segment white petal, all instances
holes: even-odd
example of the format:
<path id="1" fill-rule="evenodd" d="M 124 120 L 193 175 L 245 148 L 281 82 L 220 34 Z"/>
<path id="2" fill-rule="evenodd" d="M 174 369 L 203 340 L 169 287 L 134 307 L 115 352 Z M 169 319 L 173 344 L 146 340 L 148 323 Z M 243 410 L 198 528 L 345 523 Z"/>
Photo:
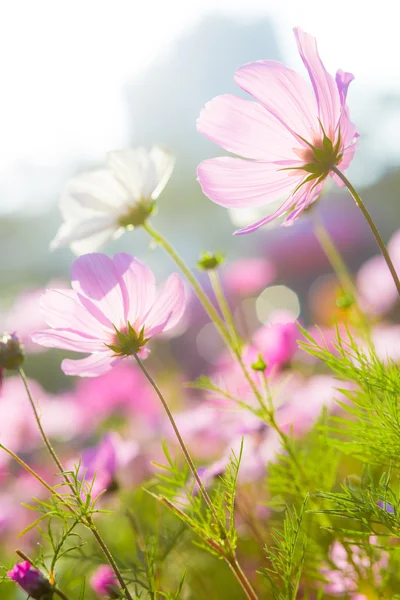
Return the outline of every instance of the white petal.
<path id="1" fill-rule="evenodd" d="M 117 215 L 126 212 L 126 207 L 130 205 L 130 198 L 127 191 L 114 175 L 112 171 L 108 169 L 104 169 L 84 173 L 73 179 L 69 183 L 66 191 L 60 201 L 60 210 L 65 220 L 71 219 L 80 220 L 86 216 L 97 216 L 107 214 Z"/>
<path id="2" fill-rule="evenodd" d="M 137 201 L 145 199 L 156 198 L 164 187 L 168 180 L 172 171 L 174 162 L 172 156 L 167 153 L 158 147 L 153 147 L 149 153 L 142 147 L 135 149 L 127 149 L 109 152 L 107 156 L 108 164 L 118 179 L 130 193 L 132 200 Z"/>
<path id="3" fill-rule="evenodd" d="M 80 242 L 85 245 L 85 252 L 94 251 L 100 248 L 104 241 L 109 240 L 119 227 L 114 216 L 110 215 L 97 216 L 80 221 L 68 220 L 61 225 L 55 237 L 50 244 L 50 249 L 54 249 L 68 246 L 76 242 Z M 83 246 L 78 245 L 81 254 Z"/>

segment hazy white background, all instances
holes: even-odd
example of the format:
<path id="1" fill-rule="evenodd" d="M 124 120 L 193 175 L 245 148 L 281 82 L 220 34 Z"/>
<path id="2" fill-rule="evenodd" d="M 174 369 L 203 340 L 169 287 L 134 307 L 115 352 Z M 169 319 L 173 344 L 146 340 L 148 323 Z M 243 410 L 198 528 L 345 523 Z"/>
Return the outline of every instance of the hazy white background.
<path id="1" fill-rule="evenodd" d="M 357 75 L 352 86 L 350 100 L 353 118 L 369 125 L 378 152 L 381 144 L 387 153 L 399 156 L 398 144 L 400 125 L 399 111 L 392 108 L 390 124 L 373 108 L 376 95 L 393 96 L 398 107 L 400 94 L 399 55 L 400 46 L 398 30 L 400 3 L 395 0 L 336 0 L 330 3 L 319 0 L 71 0 L 3 0 L 0 4 L 0 63 L 1 85 L 0 108 L 0 211 L 7 214 L 16 211 L 29 212 L 44 208 L 57 194 L 76 165 L 82 162 L 101 162 L 106 151 L 129 144 L 128 118 L 124 86 L 165 53 L 182 33 L 186 34 L 205 17 L 213 13 L 243 20 L 253 20 L 258 17 L 269 17 L 273 20 L 284 62 L 293 67 L 300 66 L 291 28 L 298 24 L 317 37 L 320 51 L 326 66 L 333 72 L 340 67 Z M 40 167 L 41 178 L 30 177 Z"/>

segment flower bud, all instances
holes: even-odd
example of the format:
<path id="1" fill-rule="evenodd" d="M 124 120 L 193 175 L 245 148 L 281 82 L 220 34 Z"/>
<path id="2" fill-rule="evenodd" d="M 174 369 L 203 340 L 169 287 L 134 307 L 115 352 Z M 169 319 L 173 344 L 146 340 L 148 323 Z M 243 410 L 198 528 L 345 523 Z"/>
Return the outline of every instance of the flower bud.
<path id="1" fill-rule="evenodd" d="M 202 252 L 199 259 L 197 263 L 198 268 L 202 270 L 213 270 L 223 264 L 225 258 L 222 253 L 218 253 Z"/>
<path id="2" fill-rule="evenodd" d="M 21 366 L 24 360 L 24 356 L 23 347 L 18 337 L 15 333 L 11 334 L 5 333 L 0 337 L 0 369 L 11 369 L 9 370 L 17 369 Z"/>
<path id="3" fill-rule="evenodd" d="M 257 361 L 256 361 L 250 365 L 254 371 L 265 372 L 267 368 L 268 365 L 265 362 L 263 358 L 261 353 L 259 353 Z"/>
<path id="4" fill-rule="evenodd" d="M 90 580 L 90 584 L 94 592 L 99 596 L 103 598 L 114 599 L 120 597 L 117 591 L 118 587 L 118 581 L 114 572 L 112 568 L 108 565 L 101 565 L 95 572 L 92 576 Z"/>
<path id="5" fill-rule="evenodd" d="M 7 573 L 8 577 L 15 582 L 34 600 L 44 600 L 51 599 L 53 595 L 53 588 L 48 579 L 44 577 L 40 571 L 31 565 L 28 561 L 24 561 L 24 562 L 16 564 L 12 570 Z"/>

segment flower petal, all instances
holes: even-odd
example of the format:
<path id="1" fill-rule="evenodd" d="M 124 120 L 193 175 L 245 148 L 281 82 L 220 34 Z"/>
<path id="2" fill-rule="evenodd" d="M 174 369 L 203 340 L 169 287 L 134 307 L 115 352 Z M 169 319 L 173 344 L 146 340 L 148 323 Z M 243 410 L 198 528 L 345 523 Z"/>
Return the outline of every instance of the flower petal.
<path id="1" fill-rule="evenodd" d="M 306 33 L 300 28 L 295 28 L 294 31 L 298 49 L 304 64 L 309 74 L 311 82 L 313 86 L 318 105 L 319 116 L 327 136 L 331 132 L 335 132 L 341 113 L 341 106 L 338 88 L 333 76 L 327 72 L 319 56 L 316 41 L 314 37 Z"/>
<path id="2" fill-rule="evenodd" d="M 165 330 L 166 331 L 175 326 L 181 318 L 185 309 L 185 291 L 183 283 L 178 274 L 172 274 L 163 285 L 158 292 L 157 297 L 153 305 L 144 319 L 143 324 L 145 327 L 145 335 L 150 337 Z"/>
<path id="3" fill-rule="evenodd" d="M 99 352 L 82 359 L 76 360 L 66 359 L 62 361 L 61 368 L 66 375 L 76 375 L 82 377 L 96 377 L 108 372 L 123 359 L 120 357 L 114 357 L 108 352 Z"/>
<path id="4" fill-rule="evenodd" d="M 261 60 L 247 64 L 237 70 L 234 77 L 235 81 L 242 89 L 250 94 L 257 100 L 291 132 L 298 141 L 297 134 L 309 140 L 311 132 L 319 130 L 317 119 L 318 115 L 317 104 L 310 88 L 299 74 L 279 63 L 274 61 Z"/>
<path id="5" fill-rule="evenodd" d="M 73 253 L 78 256 L 85 254 L 96 252 L 102 248 L 111 240 L 117 239 L 126 231 L 124 227 L 116 228 L 114 224 L 113 227 L 92 234 L 88 237 L 83 238 L 70 244 L 70 247 Z"/>
<path id="6" fill-rule="evenodd" d="M 292 151 L 294 138 L 283 125 L 263 107 L 260 104 L 229 94 L 216 97 L 205 105 L 197 121 L 197 131 L 230 152 L 247 158 L 263 160 L 274 160 L 292 158 L 296 158 Z"/>
<path id="7" fill-rule="evenodd" d="M 125 324 L 129 306 L 127 292 L 125 284 L 118 272 L 115 265 L 111 259 L 103 254 L 94 253 L 84 255 L 78 258 L 74 263 L 71 270 L 71 282 L 73 289 L 82 296 L 91 300 L 99 310 L 103 313 L 106 318 L 118 328 L 123 324 Z"/>
<path id="8" fill-rule="evenodd" d="M 338 89 L 340 100 L 342 107 L 346 104 L 346 100 L 348 88 L 350 84 L 354 79 L 354 74 L 347 72 L 342 71 L 344 70 L 339 69 L 336 74 L 336 84 Z"/>
<path id="9" fill-rule="evenodd" d="M 52 328 L 71 329 L 84 332 L 90 336 L 104 338 L 104 329 L 100 324 L 92 315 L 81 303 L 76 292 L 72 290 L 64 289 L 59 290 L 58 289 L 47 290 L 42 296 L 40 303 L 47 325 Z"/>
<path id="10" fill-rule="evenodd" d="M 175 164 L 175 157 L 169 152 L 159 146 L 153 146 L 150 152 L 150 158 L 154 165 L 156 176 L 158 182 L 151 194 L 152 199 L 157 199 L 159 195 L 162 191 L 170 178 Z"/>
<path id="11" fill-rule="evenodd" d="M 284 223 L 286 225 L 290 225 L 310 204 L 316 200 L 322 188 L 323 183 L 319 184 L 315 187 L 315 181 L 311 181 L 298 188 L 295 193 L 290 195 L 284 203 L 275 211 L 257 222 L 234 232 L 234 235 L 241 235 L 253 232 L 265 225 L 282 216 L 292 209 L 293 210 L 287 217 Z"/>
<path id="12" fill-rule="evenodd" d="M 254 162 L 228 157 L 222 157 L 203 161 L 198 167 L 197 174 L 203 193 L 216 203 L 229 208 L 242 207 L 257 207 L 275 201 L 281 196 L 290 193 L 302 179 L 304 175 L 294 171 L 283 170 L 280 166 L 273 163 Z"/>
<path id="13" fill-rule="evenodd" d="M 129 205 L 130 199 L 126 189 L 120 183 L 111 170 L 107 169 L 101 169 L 84 173 L 72 179 L 69 183 L 66 191 L 61 198 L 60 203 L 60 210 L 65 220 L 79 221 L 91 217 L 103 215 L 118 214 L 122 207 Z"/>
<path id="14" fill-rule="evenodd" d="M 90 336 L 80 331 L 69 329 L 57 328 L 34 332 L 31 337 L 34 342 L 46 347 L 66 350 L 70 350 L 84 353 L 100 351 L 104 349 L 104 343 L 101 339 Z"/>
<path id="15" fill-rule="evenodd" d="M 125 187 L 129 192 L 133 200 L 137 201 L 145 199 L 156 198 L 162 190 L 167 182 L 172 172 L 174 164 L 174 159 L 170 154 L 158 147 L 153 147 L 151 151 L 147 152 L 145 148 L 140 147 L 136 149 L 127 149 L 109 152 L 107 156 L 108 163 L 118 179 Z"/>
<path id="16" fill-rule="evenodd" d="M 156 291 L 156 287 L 154 275 L 145 265 L 135 258 L 125 253 L 121 253 L 114 256 L 113 261 L 121 278 L 124 280 L 127 289 L 129 300 L 128 320 L 134 328 L 137 321 L 142 321 L 144 316 L 146 315 L 154 302 Z"/>
<path id="17" fill-rule="evenodd" d="M 107 214 L 105 215 L 94 216 L 81 221 L 76 221 L 68 220 L 61 225 L 55 237 L 52 241 L 50 245 L 51 250 L 61 247 L 65 247 L 81 241 L 90 245 L 92 251 L 99 249 L 105 239 L 110 239 L 119 226 L 116 220 L 115 216 Z M 83 247 L 78 245 L 74 247 Z"/>

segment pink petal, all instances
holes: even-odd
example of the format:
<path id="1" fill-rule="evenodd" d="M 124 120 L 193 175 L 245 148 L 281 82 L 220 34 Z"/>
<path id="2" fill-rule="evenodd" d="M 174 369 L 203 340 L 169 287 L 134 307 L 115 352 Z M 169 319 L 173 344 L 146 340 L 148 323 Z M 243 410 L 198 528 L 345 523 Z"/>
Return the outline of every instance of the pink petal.
<path id="1" fill-rule="evenodd" d="M 62 362 L 61 367 L 63 371 L 66 375 L 76 375 L 82 377 L 96 377 L 106 373 L 110 370 L 123 359 L 120 357 L 114 357 L 108 352 L 98 352 L 83 359 L 77 360 L 66 359 Z"/>
<path id="2" fill-rule="evenodd" d="M 81 304 L 75 291 L 71 290 L 62 289 L 60 290 L 48 290 L 42 295 L 40 303 L 47 325 L 52 328 L 71 329 L 84 332 L 95 337 L 103 337 L 104 331 L 100 324 Z"/>
<path id="3" fill-rule="evenodd" d="M 82 332 L 70 329 L 51 329 L 35 332 L 31 335 L 34 342 L 46 347 L 55 348 L 80 352 L 92 352 L 104 350 L 104 342 L 100 339 L 88 335 Z"/>
<path id="4" fill-rule="evenodd" d="M 335 130 L 341 114 L 341 106 L 338 88 L 334 79 L 326 70 L 319 56 L 316 41 L 314 37 L 306 33 L 301 28 L 295 28 L 294 31 L 298 49 L 304 64 L 309 74 L 314 90 L 318 105 L 319 117 L 327 135 Z"/>
<path id="5" fill-rule="evenodd" d="M 160 289 L 156 300 L 144 320 L 146 336 L 152 336 L 165 330 L 166 331 L 173 327 L 178 323 L 184 312 L 185 308 L 185 292 L 183 283 L 178 274 L 172 274 L 163 285 Z"/>
<path id="6" fill-rule="evenodd" d="M 341 105 L 345 106 L 348 88 L 350 84 L 354 79 L 354 74 L 347 72 L 342 71 L 344 70 L 339 69 L 336 74 L 336 84 L 338 89 Z"/>
<path id="7" fill-rule="evenodd" d="M 236 71 L 234 80 L 242 89 L 250 94 L 257 100 L 295 136 L 300 135 L 308 140 L 312 131 L 320 131 L 317 120 L 318 114 L 317 105 L 311 89 L 300 75 L 294 71 L 275 61 L 257 61 L 243 66 Z"/>
<path id="8" fill-rule="evenodd" d="M 292 223 L 310 204 L 316 200 L 322 188 L 323 184 L 314 187 L 315 181 L 312 181 L 307 184 L 302 185 L 296 192 L 294 195 L 290 195 L 288 199 L 275 211 L 257 222 L 234 232 L 234 235 L 241 235 L 253 232 L 265 225 L 282 216 L 293 208 L 294 209 L 287 217 L 284 224 L 287 225 Z"/>
<path id="9" fill-rule="evenodd" d="M 84 255 L 78 258 L 74 263 L 71 270 L 71 281 L 73 289 L 85 298 L 89 299 L 106 318 L 117 327 L 126 323 L 126 318 L 128 310 L 128 300 L 126 287 L 117 270 L 115 265 L 111 259 L 103 254 L 94 253 Z"/>
<path id="10" fill-rule="evenodd" d="M 121 253 L 114 256 L 113 260 L 120 277 L 124 280 L 128 294 L 129 300 L 129 304 L 128 319 L 132 326 L 139 320 L 143 321 L 143 317 L 147 314 L 155 299 L 156 291 L 156 287 L 154 275 L 145 265 L 135 258 L 125 253 Z"/>
<path id="11" fill-rule="evenodd" d="M 222 157 L 203 161 L 199 166 L 197 172 L 199 181 L 204 194 L 216 203 L 229 208 L 256 207 L 275 201 L 295 188 L 305 175 L 294 171 L 283 170 L 280 166 L 273 163 L 254 162 L 228 157 Z"/>
<path id="12" fill-rule="evenodd" d="M 290 156 L 293 160 L 297 159 L 292 150 L 294 140 L 292 136 L 284 126 L 258 103 L 243 99 L 229 94 L 216 97 L 205 105 L 197 122 L 197 131 L 230 152 L 249 158 L 263 160 L 269 160 L 286 159 Z"/>

